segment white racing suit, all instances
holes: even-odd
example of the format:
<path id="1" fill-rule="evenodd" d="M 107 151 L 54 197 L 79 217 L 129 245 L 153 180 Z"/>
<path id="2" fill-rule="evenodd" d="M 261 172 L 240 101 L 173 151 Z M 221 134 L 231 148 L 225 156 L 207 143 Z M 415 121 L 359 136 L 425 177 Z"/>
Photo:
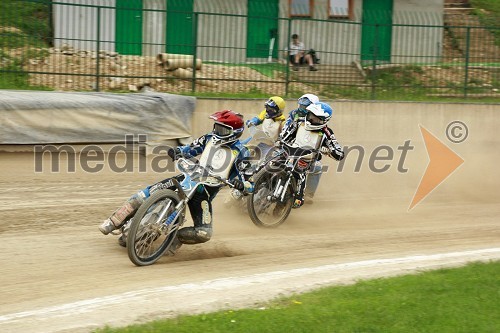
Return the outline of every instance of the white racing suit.
<path id="1" fill-rule="evenodd" d="M 261 129 L 265 134 L 273 143 L 277 141 L 283 125 L 285 121 L 285 116 L 281 115 L 273 118 L 267 118 L 265 109 L 260 114 L 252 118 L 247 122 L 247 126 L 257 126 L 261 125 Z M 258 143 L 257 146 L 252 148 L 258 148 L 259 156 L 266 156 L 272 147 L 266 144 L 262 143 Z M 251 142 L 252 144 L 255 142 Z"/>
<path id="2" fill-rule="evenodd" d="M 304 194 L 309 198 L 313 198 L 319 184 L 322 171 L 322 166 L 320 160 L 322 155 L 326 155 L 338 161 L 344 159 L 344 154 L 342 146 L 338 143 L 332 130 L 326 126 L 319 130 L 311 131 L 305 129 L 305 123 L 301 120 L 290 122 L 285 126 L 280 134 L 279 140 L 291 146 L 300 147 L 306 147 L 314 149 L 319 149 L 321 153 L 316 161 L 311 161 L 313 165 L 307 175 L 306 181 L 306 174 L 299 174 L 298 185 L 298 191 L 295 199 L 299 201 L 299 207 L 304 203 Z"/>

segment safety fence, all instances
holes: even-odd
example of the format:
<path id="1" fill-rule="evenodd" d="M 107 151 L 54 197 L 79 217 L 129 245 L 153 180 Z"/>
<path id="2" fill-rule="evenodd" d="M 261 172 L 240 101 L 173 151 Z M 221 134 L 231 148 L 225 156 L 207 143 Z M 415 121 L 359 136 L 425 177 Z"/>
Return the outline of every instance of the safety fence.
<path id="1" fill-rule="evenodd" d="M 449 14 L 399 12 L 387 16 L 385 12 L 355 13 L 348 19 L 315 19 L 300 17 L 280 17 L 281 8 L 274 13 L 258 16 L 259 10 L 242 14 L 210 10 L 177 7 L 173 10 L 165 7 L 165 1 L 125 1 L 101 0 L 98 5 L 87 5 L 69 0 L 57 1 L 18 1 L 19 6 L 4 7 L 0 14 L 0 75 L 0 88 L 19 88 L 15 85 L 25 79 L 29 88 L 77 91 L 135 91 L 147 86 L 157 91 L 184 94 L 245 95 L 274 95 L 295 96 L 309 90 L 328 98 L 421 100 L 436 97 L 466 98 L 479 97 L 500 98 L 500 27 L 483 26 L 477 17 L 469 13 Z M 308 50 L 312 49 L 314 72 L 306 63 L 293 71 L 287 53 L 292 34 L 297 34 Z M 45 18 L 37 29 L 13 26 L 11 18 L 19 16 L 24 3 L 38 4 L 41 17 Z"/>

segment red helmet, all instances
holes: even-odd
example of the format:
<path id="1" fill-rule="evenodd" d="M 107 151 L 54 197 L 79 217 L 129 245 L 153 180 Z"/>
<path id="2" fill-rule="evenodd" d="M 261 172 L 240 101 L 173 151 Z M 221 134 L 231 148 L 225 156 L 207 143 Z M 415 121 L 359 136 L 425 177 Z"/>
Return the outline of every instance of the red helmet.
<path id="1" fill-rule="evenodd" d="M 214 144 L 225 143 L 229 143 L 235 141 L 242 135 L 244 128 L 243 115 L 237 113 L 230 110 L 224 110 L 215 113 L 208 117 L 215 121 L 214 127 L 212 132 L 213 136 L 212 138 Z"/>

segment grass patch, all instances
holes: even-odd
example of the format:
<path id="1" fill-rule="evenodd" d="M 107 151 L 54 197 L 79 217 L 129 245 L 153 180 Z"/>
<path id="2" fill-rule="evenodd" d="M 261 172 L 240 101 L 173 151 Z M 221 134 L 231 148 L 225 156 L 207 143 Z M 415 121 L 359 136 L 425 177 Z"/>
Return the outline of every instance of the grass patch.
<path id="1" fill-rule="evenodd" d="M 52 34 L 52 30 L 50 24 L 51 7 L 49 1 L 43 0 L 34 1 L 24 0 L 0 0 L 0 22 L 2 27 L 14 27 L 20 29 L 24 34 L 43 39 L 49 39 Z"/>
<path id="2" fill-rule="evenodd" d="M 26 45 L 26 37 L 23 35 L 18 33 L 12 32 L 1 32 L 0 35 L 0 48 L 4 49 L 11 48 L 18 48 L 22 47 Z"/>
<path id="3" fill-rule="evenodd" d="M 262 74 L 263 75 L 273 79 L 276 78 L 276 72 L 282 73 L 286 73 L 286 65 L 278 63 L 249 64 L 228 63 L 224 63 L 224 66 L 245 67 L 250 68 Z M 205 62 L 208 64 L 215 64 L 219 65 L 222 63 L 212 62 Z"/>
<path id="4" fill-rule="evenodd" d="M 20 71 L 22 72 L 1 72 L 0 79 L 0 89 L 4 89 L 27 90 L 39 90 L 48 91 L 53 89 L 48 87 L 42 86 L 30 85 L 28 80 L 29 78 L 27 73 Z"/>
<path id="5" fill-rule="evenodd" d="M 30 59 L 42 59 L 48 55 L 48 51 L 45 49 L 25 49 L 19 57 L 12 57 L 2 50 L 0 48 L 0 89 L 38 90 L 54 90 L 51 88 L 43 86 L 29 85 L 29 74 L 24 71 L 21 67 Z"/>
<path id="6" fill-rule="evenodd" d="M 206 332 L 243 332 L 248 333 L 275 332 L 279 333 L 302 332 L 368 332 L 373 333 L 410 332 L 438 332 L 442 333 L 473 332 L 500 332 L 500 326 L 500 308 L 500 261 L 489 263 L 474 263 L 461 268 L 445 269 L 406 276 L 363 281 L 351 286 L 341 286 L 325 288 L 314 292 L 281 299 L 266 305 L 261 308 L 219 312 L 194 316 L 184 316 L 170 320 L 157 321 L 144 325 L 136 325 L 118 329 L 108 327 L 94 331 L 100 333 L 123 332 Z"/>
<path id="7" fill-rule="evenodd" d="M 28 74 L 22 70 L 22 66 L 30 59 L 42 59 L 48 55 L 47 48 L 52 38 L 52 31 L 50 25 L 50 17 L 51 13 L 50 6 L 46 0 L 32 1 L 24 0 L 0 0 L 0 89 L 43 90 L 52 90 L 42 86 L 30 86 L 28 78 Z M 19 57 L 10 57 L 7 51 L 12 49 L 23 49 Z"/>
<path id="8" fill-rule="evenodd" d="M 255 64 L 245 65 L 248 67 L 253 69 L 266 76 L 271 78 L 275 78 L 275 72 L 286 73 L 286 65 L 278 63 L 271 63 L 267 64 Z"/>
<path id="9" fill-rule="evenodd" d="M 252 89 L 252 91 L 248 92 L 237 93 L 211 92 L 205 92 L 185 93 L 181 93 L 181 95 L 198 97 L 217 98 L 225 98 L 230 99 L 243 98 L 247 98 L 251 99 L 252 98 L 267 99 L 271 96 L 257 89 Z"/>
<path id="10" fill-rule="evenodd" d="M 478 17 L 482 25 L 494 28 L 488 30 L 494 35 L 495 41 L 495 45 L 500 46 L 500 30 L 498 27 L 498 23 L 500 20 L 500 2 L 497 0 L 470 0 L 471 5 L 475 8 L 472 13 Z"/>
<path id="11" fill-rule="evenodd" d="M 391 85 L 392 86 L 401 86 L 410 85 L 414 87 L 418 87 L 422 85 L 422 84 L 419 78 L 423 73 L 423 69 L 419 66 L 409 65 L 404 66 L 384 69 L 378 69 L 375 71 L 369 71 L 369 79 L 376 83 L 377 86 Z"/>

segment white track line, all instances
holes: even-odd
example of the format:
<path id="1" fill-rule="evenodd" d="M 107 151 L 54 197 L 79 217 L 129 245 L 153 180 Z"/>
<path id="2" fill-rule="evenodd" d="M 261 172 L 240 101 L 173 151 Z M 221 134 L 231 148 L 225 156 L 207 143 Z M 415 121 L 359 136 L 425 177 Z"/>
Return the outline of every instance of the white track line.
<path id="1" fill-rule="evenodd" d="M 141 302 L 148 303 L 152 297 L 159 298 L 171 297 L 176 293 L 191 293 L 201 291 L 206 292 L 215 291 L 219 294 L 225 294 L 236 288 L 240 289 L 263 284 L 268 285 L 278 280 L 299 278 L 306 275 L 331 274 L 337 276 L 346 271 L 357 269 L 370 269 L 384 271 L 384 267 L 406 265 L 404 269 L 409 270 L 408 263 L 414 269 L 420 269 L 436 267 L 442 262 L 448 260 L 448 264 L 453 263 L 473 261 L 495 260 L 500 259 L 500 248 L 485 249 L 427 255 L 408 256 L 398 258 L 380 259 L 325 265 L 314 267 L 275 271 L 245 276 L 222 278 L 193 283 L 189 283 L 151 288 L 109 296 L 95 298 L 27 311 L 8 314 L 0 316 L 0 325 L 11 323 L 28 318 L 35 319 L 45 319 L 67 317 L 98 310 L 103 307 L 132 302 L 138 307 Z M 359 278 L 358 275 L 352 278 Z"/>

